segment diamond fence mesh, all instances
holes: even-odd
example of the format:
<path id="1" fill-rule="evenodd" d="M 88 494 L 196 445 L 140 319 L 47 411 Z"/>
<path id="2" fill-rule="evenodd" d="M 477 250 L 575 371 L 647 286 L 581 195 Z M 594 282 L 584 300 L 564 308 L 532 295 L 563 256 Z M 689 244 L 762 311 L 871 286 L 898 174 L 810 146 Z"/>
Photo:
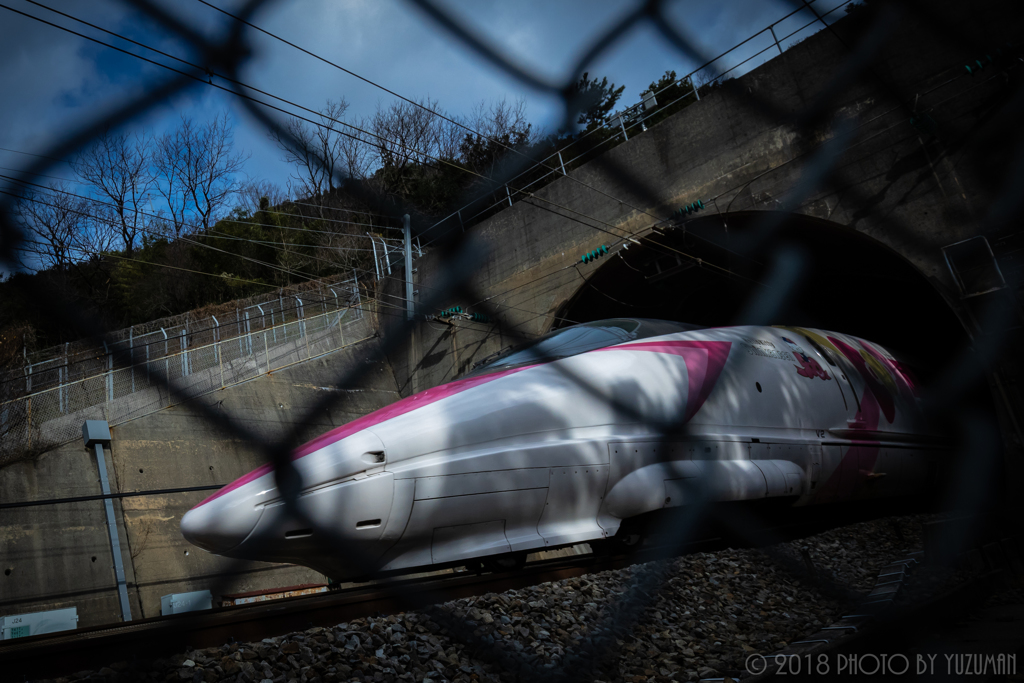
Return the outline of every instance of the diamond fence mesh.
<path id="1" fill-rule="evenodd" d="M 350 308 L 320 297 L 329 310 L 313 314 L 286 313 L 283 303 L 268 313 L 229 321 L 235 332 L 193 344 L 189 334 L 155 338 L 149 331 L 144 348 L 156 350 L 145 362 L 135 357 L 137 347 L 83 319 L 69 306 L 62 311 L 92 333 L 92 348 L 107 348 L 106 356 L 93 356 L 91 376 L 68 380 L 61 370 L 43 366 L 32 374 L 48 388 L 4 402 L 2 418 L 6 431 L 27 443 L 76 438 L 83 418 L 103 416 L 114 424 L 295 362 L 299 362 L 370 336 L 369 326 L 356 305 Z M 957 463 L 991 463 L 999 458 L 999 432 L 994 419 L 959 403 L 964 388 L 985 380 L 999 367 L 1020 304 L 969 311 L 962 317 L 974 319 L 974 347 L 952 355 L 926 388 L 922 405 L 933 419 L 946 421 L 960 434 Z M 663 588 L 664 577 L 653 567 L 637 573 L 630 589 L 609 599 L 603 620 L 555 666 L 498 646 L 479 635 L 476 625 L 453 617 L 442 605 L 430 615 L 482 657 L 531 680 L 590 680 L 620 645 L 619 637 L 640 620 Z M 717 62 L 675 26 L 665 10 L 669 2 L 643 2 L 586 45 L 564 81 L 553 81 L 521 67 L 464 22 L 456 12 L 430 0 L 410 0 L 448 39 L 459 42 L 502 74 L 537 91 L 561 97 L 566 103 L 566 129 L 573 126 L 571 86 L 576 78 L 638 25 L 647 25 L 703 69 Z M 785 201 L 771 206 L 789 211 L 824 188 L 845 188 L 842 162 L 851 142 L 851 126 L 839 121 L 829 136 L 821 130 L 836 117 L 825 96 L 811 97 L 800 111 L 784 111 L 770 99 L 752 95 L 742 88 L 729 88 L 718 93 L 753 116 L 779 120 L 823 143 L 811 149 L 803 177 L 789 187 Z M 1013 170 L 1024 166 L 1024 151 L 1013 125 L 1024 107 L 1024 89 L 1008 70 L 1005 92 L 976 114 L 990 124 L 956 153 L 983 157 L 996 144 L 1008 150 L 990 203 L 975 220 L 978 230 L 1011 242 L 1022 217 L 1021 185 Z M 295 142 L 278 115 L 285 110 L 257 100 L 238 83 L 238 70 L 256 52 L 249 41 L 253 16 L 275 1 L 249 1 L 239 11 L 240 21 L 228 21 L 216 39 L 207 39 L 154 3 L 136 0 L 124 3 L 139 10 L 191 45 L 226 86 L 216 86 L 236 94 L 254 119 L 284 139 Z M 909 16 L 949 44 L 952 55 L 984 54 L 983 47 L 965 40 L 963 32 L 919 1 L 872 2 L 863 42 L 847 46 L 848 57 L 825 88 L 834 94 L 864 79 L 877 78 L 872 60 L 893 39 L 892 31 Z M 472 280 L 488 249 L 462 221 L 468 212 L 457 213 L 422 232 L 424 248 L 430 247 L 443 265 L 416 307 L 419 315 L 436 313 L 456 295 L 483 302 L 480 307 L 500 321 L 501 307 L 474 290 Z M 737 250 L 740 255 L 757 257 L 770 265 L 766 287 L 754 290 L 746 303 L 747 318 L 771 322 L 781 305 L 798 291 L 806 255 L 787 241 L 775 240 L 788 220 L 784 211 L 764 216 Z M 129 124 L 185 89 L 206 87 L 208 75 L 178 72 L 111 114 L 86 123 L 50 147 L 45 156 L 59 159 L 85 146 L 105 129 Z M 286 502 L 297 518 L 309 520 L 298 501 L 297 475 L 289 457 L 301 430 L 297 427 L 275 444 L 256 439 L 233 416 L 201 409 L 204 419 L 225 433 L 251 441 L 273 466 Z M 520 159 L 489 179 L 485 190 L 467 198 L 467 206 L 478 211 L 520 197 L 514 180 L 525 170 L 539 168 L 534 159 Z M 966 468 L 948 502 L 965 509 L 994 492 L 978 466 Z M 11 201 L 0 204 L 0 248 L 10 264 L 26 238 L 12 219 Z M 693 502 L 681 524 L 664 531 L 679 547 L 690 537 L 706 500 L 698 486 L 687 494 Z M 378 359 L 408 343 L 418 322 L 400 319 L 390 325 L 374 353 Z M 592 162 L 654 206 L 660 204 L 655 192 L 602 156 Z M 915 237 L 897 219 L 882 217 L 878 223 L 910 243 Z M 676 422 L 656 426 L 668 442 L 686 434 L 686 424 Z M 913 93 L 891 92 L 892 87 L 879 79 L 911 120 Z M 730 521 L 737 535 L 758 533 L 748 519 Z M 339 386 L 352 382 L 366 367 L 353 367 L 334 380 Z M 618 122 L 624 136 L 641 123 L 633 112 Z M 743 58 L 752 61 L 774 49 L 784 52 L 773 31 L 773 43 Z M 24 171 L 23 177 L 45 172 L 51 162 L 40 160 Z M 586 378 L 568 375 L 583 391 L 601 394 Z M 870 206 L 873 199 L 850 191 L 844 201 Z M 507 339 L 524 340 L 521 331 L 509 326 L 501 331 Z M 332 405 L 337 397 L 325 395 L 310 416 Z M 635 409 L 610 399 L 624 416 L 635 415 Z M 538 165 L 550 174 L 556 163 L 549 158 Z M 4 441 L 0 461 L 14 456 Z M 811 7 L 812 3 L 792 3 L 794 12 Z M 1011 294 L 1020 285 L 1007 276 Z M 324 528 L 321 535 L 331 543 L 332 531 Z M 412 210 L 398 205 L 395 217 Z"/>

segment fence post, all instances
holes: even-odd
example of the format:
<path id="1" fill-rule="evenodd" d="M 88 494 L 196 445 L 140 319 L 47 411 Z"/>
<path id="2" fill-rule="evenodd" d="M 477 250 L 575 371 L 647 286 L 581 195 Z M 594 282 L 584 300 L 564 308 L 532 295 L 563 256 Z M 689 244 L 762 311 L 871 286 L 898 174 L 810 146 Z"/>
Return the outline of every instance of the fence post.
<path id="1" fill-rule="evenodd" d="M 168 354 L 169 350 L 168 345 L 168 336 L 164 328 L 161 327 L 160 329 L 164 337 L 165 343 L 165 354 L 164 358 L 165 362 L 165 380 L 168 391 L 168 402 L 170 402 L 170 384 L 169 365 Z"/>
<path id="2" fill-rule="evenodd" d="M 403 219 L 403 227 L 405 254 L 405 273 L 406 307 L 406 320 L 411 322 L 414 318 L 413 284 L 412 277 L 412 250 L 411 227 L 411 219 L 409 214 L 404 214 Z"/>
<path id="3" fill-rule="evenodd" d="M 224 378 L 222 358 L 219 329 L 219 322 L 214 315 L 210 315 L 215 324 L 214 332 L 215 340 L 215 353 L 219 368 L 220 374 L 221 387 L 224 388 Z"/>
<path id="4" fill-rule="evenodd" d="M 236 331 L 238 335 L 237 337 L 239 348 L 239 356 L 245 356 L 241 332 L 241 317 L 239 311 L 236 306 Z"/>
<path id="5" fill-rule="evenodd" d="M 188 364 L 187 339 L 186 331 L 183 329 L 180 334 L 181 361 L 182 373 L 182 377 L 188 376 L 189 372 Z"/>
<path id="6" fill-rule="evenodd" d="M 305 343 L 307 350 L 307 360 L 310 356 L 308 337 L 306 330 L 304 317 L 303 302 L 297 295 L 294 296 L 297 302 L 297 312 L 299 323 L 299 331 L 301 336 L 305 338 Z"/>
<path id="7" fill-rule="evenodd" d="M 251 336 L 251 331 L 250 320 L 248 311 L 245 311 L 246 346 L 247 347 L 248 355 L 252 356 L 253 352 Z"/>
<path id="8" fill-rule="evenodd" d="M 513 204 L 509 187 L 506 184 L 505 186 L 509 204 L 510 208 Z"/>
<path id="9" fill-rule="evenodd" d="M 69 388 L 66 387 L 69 379 L 69 360 L 68 355 L 69 343 L 66 341 L 64 351 L 63 377 L 61 379 L 61 388 L 59 396 L 60 411 L 66 414 L 69 410 Z"/>
<path id="10" fill-rule="evenodd" d="M 271 366 L 267 341 L 267 336 L 265 330 L 263 333 L 263 338 L 265 350 L 265 354 L 267 365 L 267 374 L 269 375 L 271 371 Z"/>
<path id="11" fill-rule="evenodd" d="M 378 237 L 381 241 L 382 247 L 382 253 L 383 269 L 386 269 L 388 275 L 391 275 L 390 261 L 390 257 L 388 249 L 387 244 L 383 237 Z"/>
<path id="12" fill-rule="evenodd" d="M 107 402 L 113 401 L 113 379 L 112 375 L 113 369 L 113 361 L 112 354 L 109 350 L 106 342 L 104 340 L 103 344 L 107 359 L 106 388 Z"/>
<path id="13" fill-rule="evenodd" d="M 133 337 L 133 325 L 129 329 L 129 348 L 131 371 L 131 393 L 135 393 L 136 390 L 135 383 L 134 348 Z"/>
<path id="14" fill-rule="evenodd" d="M 340 301 L 337 293 L 332 286 L 328 288 L 332 293 L 335 300 L 335 313 L 338 314 L 337 323 L 342 345 L 343 345 L 343 334 L 341 334 L 341 317 L 339 313 L 340 311 Z M 329 318 L 327 318 L 325 313 L 325 324 L 329 326 L 330 325 Z"/>
<path id="15" fill-rule="evenodd" d="M 370 237 L 371 241 L 371 245 L 373 252 L 374 256 L 375 268 L 377 276 L 378 282 L 381 278 L 381 271 L 379 263 L 377 256 L 376 247 L 376 243 L 372 236 L 367 233 Z"/>

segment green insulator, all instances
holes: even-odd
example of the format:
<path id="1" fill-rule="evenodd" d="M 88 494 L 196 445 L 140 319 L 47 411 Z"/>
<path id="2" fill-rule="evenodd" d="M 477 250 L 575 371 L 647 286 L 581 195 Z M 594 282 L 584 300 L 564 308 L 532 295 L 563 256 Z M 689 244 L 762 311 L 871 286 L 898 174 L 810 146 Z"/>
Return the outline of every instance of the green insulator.
<path id="1" fill-rule="evenodd" d="M 705 207 L 702 201 L 703 200 L 698 200 L 698 204 L 700 209 L 704 209 Z"/>
<path id="2" fill-rule="evenodd" d="M 965 65 L 965 69 L 967 70 L 968 74 L 973 76 L 973 72 L 970 66 L 971 65 Z"/>

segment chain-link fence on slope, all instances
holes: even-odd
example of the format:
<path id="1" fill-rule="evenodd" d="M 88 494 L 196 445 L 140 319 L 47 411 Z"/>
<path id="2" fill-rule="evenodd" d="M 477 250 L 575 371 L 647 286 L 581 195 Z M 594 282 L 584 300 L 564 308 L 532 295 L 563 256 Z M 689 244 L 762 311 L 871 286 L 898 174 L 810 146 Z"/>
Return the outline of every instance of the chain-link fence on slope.
<path id="1" fill-rule="evenodd" d="M 7 380 L 25 388 L 24 395 L 0 403 L 0 466 L 81 438 L 82 421 L 95 418 L 117 425 L 198 396 L 330 353 L 374 336 L 371 320 L 365 316 L 355 280 L 338 282 L 318 283 L 327 296 L 317 300 L 318 290 L 289 295 L 287 303 L 282 295 L 238 309 L 234 320 L 222 323 L 216 316 L 186 321 L 186 325 L 142 334 L 120 331 L 111 334 L 100 353 L 80 351 L 74 356 L 39 359 L 24 368 L 23 376 Z M 180 391 L 176 397 L 170 393 L 170 382 Z M 127 364 L 115 363 L 117 357 L 129 359 Z"/>

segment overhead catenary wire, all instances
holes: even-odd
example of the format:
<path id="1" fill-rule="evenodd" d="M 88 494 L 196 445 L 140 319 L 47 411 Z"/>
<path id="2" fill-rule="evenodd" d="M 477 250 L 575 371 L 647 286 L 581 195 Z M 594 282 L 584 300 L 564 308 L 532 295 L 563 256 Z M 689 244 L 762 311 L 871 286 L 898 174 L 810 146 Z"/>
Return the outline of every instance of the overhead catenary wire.
<path id="1" fill-rule="evenodd" d="M 222 91 L 311 124 L 324 128 L 366 144 L 367 141 L 355 135 L 291 112 L 247 94 L 213 83 L 196 74 L 192 74 L 137 54 L 74 30 L 21 11 L 1 3 L 0 8 L 7 10 L 133 57 Z M 327 120 L 347 127 L 374 138 L 394 144 L 406 151 L 414 153 L 440 164 L 446 165 L 486 180 L 486 176 L 461 166 L 450 161 L 416 149 L 400 142 L 391 141 L 346 122 L 324 115 L 320 112 L 223 75 L 210 71 L 205 67 L 191 63 L 176 57 L 165 55 L 204 72 L 204 76 L 209 73 L 237 86 L 248 89 Z M 117 37 L 128 42 L 153 50 L 163 55 L 163 52 L 149 47 L 121 35 L 45 6 L 39 6 Z"/>
<path id="2" fill-rule="evenodd" d="M 675 252 L 687 257 L 698 261 L 702 263 L 710 265 L 710 266 L 719 268 L 724 272 L 734 275 L 736 274 L 734 273 L 733 273 L 727 269 L 722 268 L 715 265 L 715 264 L 707 262 L 706 260 L 696 258 L 691 255 L 685 253 L 675 249 L 667 245 L 663 245 L 653 240 L 649 240 L 650 243 L 659 246 L 663 248 L 669 249 Z M 131 41 L 131 40 L 123 37 L 118 34 L 111 32 L 96 26 L 83 21 L 82 23 L 92 26 L 98 29 L 98 30 L 102 30 L 106 32 L 129 41 L 146 48 L 149 49 L 154 49 L 154 51 L 159 52 L 159 53 L 187 64 L 196 68 L 202 68 L 202 67 L 190 63 L 186 61 L 173 56 L 174 55 L 169 55 L 153 48 L 149 48 L 149 47 L 135 41 Z M 560 206 L 556 204 L 558 207 L 564 209 L 562 210 L 572 211 L 579 214 L 580 215 L 585 216 L 592 219 L 592 220 L 596 220 L 591 217 L 587 216 L 581 212 L 577 212 L 573 210 L 568 208 L 569 207 Z M 685 76 L 677 82 L 681 82 L 685 80 L 685 78 L 689 77 L 698 72 L 701 69 L 697 69 L 699 70 L 696 70 L 688 76 Z M 77 21 L 82 21 L 61 12 L 57 12 L 57 10 L 51 10 L 70 18 L 74 19 Z M 536 199 L 540 199 L 542 201 L 550 201 L 543 198 L 536 197 L 536 196 L 531 193 L 526 193 L 528 194 Z M 51 9 L 42 4 L 37 2 L 33 2 L 33 4 L 35 4 L 46 9 Z M 587 226 L 594 229 L 598 229 L 600 230 L 601 229 L 596 226 Z M 616 234 L 609 231 L 603 230 L 601 231 L 607 232 L 610 234 L 614 235 Z M 269 227 L 274 227 L 281 228 L 285 226 L 266 226 Z M 244 84 L 238 83 L 244 87 L 251 87 Z M 310 122 L 315 124 L 316 125 L 323 125 L 316 122 Z M 799 31 L 799 30 L 803 30 L 803 26 L 802 28 L 797 30 L 798 31 L 794 31 L 794 34 Z M 250 89 L 256 90 L 259 92 L 264 92 L 262 91 L 257 90 L 259 89 L 252 88 Z M 795 11 L 786 16 L 790 16 L 795 13 Z M 275 97 L 267 93 L 264 93 L 272 97 Z M 605 224 L 610 226 L 612 225 L 605 222 Z M 701 70 L 705 66 L 707 66 L 707 64 L 703 66 L 702 65 Z M 707 63 L 709 64 L 716 60 L 712 60 L 713 61 L 709 62 Z M 139 57 L 138 55 L 133 55 L 131 56 L 135 56 Z M 753 38 L 753 36 L 749 39 L 747 40 L 749 40 Z M 86 36 L 82 36 L 87 38 L 89 37 Z M 426 110 L 431 111 L 429 108 Z M 747 42 L 748 41 L 743 41 L 744 43 Z M 114 49 L 120 49 L 115 47 Z M 229 238 L 225 237 L 223 238 L 227 239 Z M 142 59 L 146 59 L 141 57 L 140 57 Z M 46 23 L 50 23 L 48 22 L 43 22 Z M 64 28 L 62 27 L 57 27 L 60 28 Z M 741 46 L 743 43 L 740 43 Z M 110 47 L 114 47 L 112 46 L 107 46 Z M 131 53 L 126 53 L 129 54 L 133 54 Z M 311 110 L 306 110 L 309 111 L 313 111 Z M 648 212 L 643 212 L 646 213 L 650 213 Z M 32 0 L 28 1 L 32 2 Z M 218 9 L 220 8 L 216 8 L 214 9 Z M 255 27 L 253 28 L 257 28 L 259 27 Z M 263 29 L 259 29 L 257 30 L 261 30 Z M 93 39 L 89 38 L 92 40 L 95 40 Z M 717 57 L 714 59 L 718 59 Z M 230 80 L 232 79 L 228 79 L 226 80 Z M 276 99 L 280 99 L 282 98 L 278 98 Z M 586 223 L 582 224 L 586 225 Z M 306 218 L 305 216 L 302 217 Z M 397 93 L 396 96 L 398 96 Z M 810 22 L 813 23 L 815 22 Z M 759 34 L 754 34 L 757 35 Z M 103 44 L 105 43 L 100 43 Z M 286 100 L 281 100 L 284 101 Z M 293 104 L 295 103 L 290 103 Z M 654 214 L 649 214 L 652 215 Z M 603 222 L 605 221 L 600 221 Z M 373 226 L 376 227 L 378 226 Z M 615 235 L 618 236 L 620 235 Z"/>
<path id="3" fill-rule="evenodd" d="M 299 214 L 287 213 L 272 207 L 268 210 L 279 215 L 322 221 L 332 223 L 380 229 L 403 230 L 394 226 L 381 225 Z M 281 204 L 288 204 L 313 207 L 321 210 L 345 212 L 358 215 L 381 217 L 397 221 L 396 217 L 354 209 L 311 204 L 288 199 Z M 84 181 L 39 173 L 32 172 L 28 174 L 83 185 L 87 185 Z M 4 148 L 0 148 L 13 152 L 48 159 L 52 158 L 28 152 Z M 0 169 L 18 173 L 26 173 L 20 169 L 0 166 Z M 327 234 L 346 234 L 356 236 L 364 236 L 364 233 L 344 233 L 337 231 L 331 231 Z M 227 216 L 219 220 L 235 220 Z M 73 162 L 62 162 L 67 164 L 74 166 Z M 260 225 L 247 220 L 243 220 L 251 224 Z M 237 222 L 243 222 L 242 218 Z"/>
<path id="4" fill-rule="evenodd" d="M 221 275 L 123 256 L 109 252 L 101 252 L 79 245 L 74 247 L 76 251 L 99 257 L 107 257 L 188 272 L 216 277 L 231 279 L 246 283 L 272 287 L 279 286 L 227 275 Z M 318 280 L 321 276 L 290 269 L 222 249 L 181 236 L 179 239 L 191 244 L 255 263 L 255 264 L 302 278 L 306 281 Z M 55 206 L 45 201 L 25 197 L 1 190 L 0 192 L 18 199 L 48 206 Z M 263 242 L 243 238 L 215 235 L 212 239 L 236 239 L 247 242 Z M 374 275 L 374 271 L 363 268 L 354 268 L 353 270 L 364 275 Z M 336 266 L 335 262 L 313 255 L 307 257 Z M 534 315 L 540 315 L 535 311 L 509 306 L 502 307 L 518 310 Z M 89 217 L 94 217 L 90 213 L 74 209 L 67 209 L 71 212 Z M 278 251 L 284 251 L 284 247 L 279 247 L 272 243 L 266 243 Z M 381 275 L 381 279 L 399 279 L 390 275 Z M 394 295 L 384 294 L 404 302 L 404 298 Z M 420 285 L 426 289 L 435 289 L 427 285 Z M 144 229 L 139 229 L 144 232 L 154 232 Z M 43 254 L 49 253 L 42 250 Z"/>
<path id="5" fill-rule="evenodd" d="M 539 166 L 543 166 L 550 171 L 557 171 L 556 167 L 547 165 L 557 157 L 557 153 L 540 160 L 531 157 L 518 148 L 486 135 L 466 124 L 450 117 L 423 104 L 396 92 L 296 44 L 252 23 L 205 0 L 197 1 L 240 22 L 247 26 L 296 49 L 320 61 L 344 72 L 368 84 L 450 123 L 508 151 L 518 155 L 534 163 L 531 169 Z M 581 180 L 574 177 L 574 181 L 592 190 L 611 196 L 597 188 L 587 184 Z"/>
<path id="6" fill-rule="evenodd" d="M 652 94 L 656 95 L 671 87 L 684 83 L 721 58 L 762 34 L 767 29 L 763 29 L 724 52 L 709 60 L 693 71 Z M 578 178 L 561 172 L 557 169 L 552 169 L 546 174 L 534 180 L 518 191 L 523 192 L 532 185 L 553 174 L 559 174 L 585 187 L 591 187 Z M 554 159 L 571 146 L 600 131 L 603 127 L 597 127 L 586 132 L 579 138 L 572 140 L 544 160 Z M 616 139 L 617 135 L 598 142 L 591 148 L 565 163 L 569 164 Z M 715 81 L 771 48 L 770 46 L 716 76 Z M 597 190 L 602 194 L 622 203 L 637 211 L 655 218 L 661 218 L 655 214 L 626 203 L 607 193 Z M 472 220 L 505 201 L 498 200 L 465 220 Z M 814 19 L 781 39 L 783 41 L 810 26 L 817 23 L 820 19 Z M 540 162 L 520 172 L 508 181 L 509 183 L 536 169 Z M 806 8 L 800 7 L 768 26 L 774 26 Z M 433 225 L 431 229 L 448 220 L 469 206 L 468 204 Z M 689 92 L 661 108 L 667 108 L 689 97 Z M 827 16 L 854 0 L 846 1 L 821 16 Z M 440 235 L 433 238 L 424 246 L 428 246 L 453 230 L 449 229 Z M 630 124 L 629 129 L 642 123 L 642 119 Z M 817 0 L 811 0 L 812 4 Z"/>
<path id="7" fill-rule="evenodd" d="M 277 227 L 281 228 L 282 227 L 286 227 L 284 226 L 269 226 L 272 227 Z M 225 238 L 221 238 L 224 239 L 230 239 L 232 238 L 223 237 Z M 570 209 L 564 208 L 566 207 L 561 207 L 561 208 L 569 210 Z M 303 229 L 301 228 L 295 228 L 298 229 Z M 580 213 L 582 214 L 580 215 L 586 215 L 584 214 Z M 13 152 L 18 152 L 16 151 L 15 151 Z M 601 229 L 599 228 L 598 228 L 596 229 Z M 592 227 L 594 227 L 593 225 Z M 367 251 L 369 251 L 368 249 Z"/>
<path id="8" fill-rule="evenodd" d="M 76 35 L 96 43 L 118 51 L 163 68 L 167 69 L 184 76 L 188 77 L 210 86 L 249 100 L 261 105 L 295 117 L 311 124 L 323 127 L 343 135 L 354 138 L 362 142 L 366 142 L 350 134 L 338 130 L 319 122 L 299 116 L 284 110 L 279 107 L 262 101 L 258 99 L 219 85 L 208 82 L 195 75 L 186 73 L 174 68 L 109 44 L 71 29 L 66 28 L 40 18 L 12 8 L 0 3 L 0 7 L 56 28 Z M 287 103 L 300 109 L 314 113 L 319 115 L 319 112 L 307 108 L 285 99 L 277 97 L 253 87 L 229 78 L 224 79 L 241 86 L 261 93 Z M 417 152 L 425 157 L 440 163 L 444 163 L 486 180 L 490 180 L 490 178 L 460 166 L 456 165 L 423 152 Z M 96 27 L 92 24 L 65 14 L 56 10 L 51 10 L 57 13 L 98 29 L 133 43 L 138 44 L 137 42 L 110 31 Z M 349 124 L 325 117 L 331 120 L 356 129 L 361 130 Z M 204 68 L 179 59 L 179 60 L 195 68 L 199 69 Z M 691 256 L 673 249 L 673 250 L 689 258 L 695 258 Z M 408 149 L 413 149 L 405 145 L 399 143 L 401 147 Z M 566 209 L 585 216 L 587 215 L 570 209 Z M 727 269 L 719 267 L 724 272 L 732 272 Z M 46 7 L 40 4 L 39 7 Z"/>
<path id="9" fill-rule="evenodd" d="M 182 236 L 178 238 L 188 243 L 201 247 L 210 249 L 214 251 L 227 254 L 231 256 L 243 259 L 257 264 L 266 267 L 309 280 L 318 279 L 315 275 L 283 268 L 270 263 L 218 248 L 211 245 Z M 674 249 L 670 247 L 665 247 L 671 250 L 694 260 L 700 263 L 707 263 L 713 267 L 719 268 L 728 274 L 737 277 L 757 282 L 746 277 L 721 268 L 711 263 L 699 258 Z M 542 275 L 527 283 L 522 283 L 512 289 L 520 288 L 525 285 L 545 278 L 553 274 L 573 267 L 578 264 L 574 263 L 558 269 L 549 274 Z M 536 317 L 543 314 L 538 312 L 507 305 L 501 305 L 501 308 L 507 308 L 510 310 L 517 310 L 528 313 Z M 56 191 L 100 204 L 110 205 L 104 202 L 61 190 Z M 229 236 L 224 236 L 216 234 L 211 239 L 233 239 L 246 242 L 256 242 L 258 241 L 245 238 L 237 238 Z M 335 265 L 332 261 L 311 255 L 307 257 L 316 260 L 326 262 L 332 265 Z M 27 184 L 42 188 L 42 189 L 48 189 L 43 186 L 25 181 L 17 181 Z M 484 303 L 489 301 L 503 293 L 499 293 L 491 297 L 487 298 L 478 303 Z M 30 199 L 29 201 L 52 206 L 45 202 L 38 200 Z M 76 213 L 80 213 L 84 215 L 92 217 L 92 214 L 75 210 L 71 210 Z M 374 275 L 373 271 L 362 269 L 363 274 Z M 139 231 L 152 233 L 155 232 L 141 227 Z M 271 246 L 278 251 L 284 251 L 284 247 Z M 601 229 L 603 231 L 613 236 L 620 237 L 614 233 Z M 631 240 L 633 238 L 626 237 L 621 243 Z M 419 285 L 424 288 L 433 289 L 426 285 Z M 391 279 L 397 279 L 389 275 L 384 277 Z M 11 178 L 0 174 L 0 178 Z M 400 297 L 394 297 L 403 301 L 405 300 Z M 220 232 L 213 229 L 214 233 Z M 208 230 L 207 235 L 212 231 Z M 571 322 L 567 318 L 565 321 Z M 161 236 L 160 233 L 154 233 Z"/>
<path id="10" fill-rule="evenodd" d="M 319 122 L 296 115 L 280 108 L 252 97 L 201 79 L 201 78 L 109 44 L 89 36 L 12 8 L 0 3 L 0 7 L 86 39 L 96 43 L 188 77 L 221 90 L 231 93 L 267 107 L 295 117 L 310 123 L 364 142 L 352 135 L 338 130 Z M 118 34 L 67 14 L 30 0 L 33 4 L 127 41 L 169 57 L 197 69 L 204 69 L 204 67 L 170 55 Z M 320 115 L 320 113 L 264 91 L 226 77 L 220 76 L 226 80 L 286 103 L 308 112 Z M 423 156 L 432 160 L 449 165 L 486 180 L 491 180 L 483 175 L 423 152 L 417 152 Z M 366 133 L 362 129 L 329 117 L 324 118 L 360 131 Z M 415 149 L 399 143 L 404 149 Z M 376 137 L 380 137 L 371 133 L 367 133 Z M 584 215 L 580 212 L 574 212 Z"/>
<path id="11" fill-rule="evenodd" d="M 13 9 L 5 5 L 0 4 L 0 7 L 16 12 L 30 18 L 35 19 L 59 29 L 64 30 L 92 41 L 170 70 L 187 76 L 211 86 L 250 100 L 262 105 L 296 117 L 314 125 L 320 126 L 358 140 L 364 142 L 366 142 L 360 139 L 319 122 L 286 112 L 278 107 L 224 87 L 205 81 L 191 74 L 187 74 L 171 67 L 135 54 L 100 41 L 96 39 L 44 20 Z M 104 29 L 93 24 L 64 13 L 32 0 L 28 0 L 33 4 L 89 26 L 132 43 L 173 59 L 197 69 L 205 69 L 203 67 L 173 56 L 123 36 L 115 32 Z M 298 104 L 284 98 L 280 98 L 262 90 L 233 79 L 216 74 L 214 74 L 228 81 L 275 99 L 339 124 L 347 126 L 353 129 L 380 139 L 380 137 L 345 122 L 325 116 L 321 113 Z M 486 180 L 492 180 L 481 174 L 443 159 L 415 149 L 400 143 L 397 144 L 405 149 L 415 151 L 425 157 L 437 162 L 448 165 Z M 647 213 L 653 217 L 657 217 L 650 213 L 628 205 L 635 210 Z M 694 258 L 689 255 L 677 250 L 672 250 L 689 258 Z M 621 202 L 621 200 L 607 193 L 601 192 L 611 198 Z M 716 266 L 725 272 L 732 272 L 727 269 Z M 207 69 L 207 73 L 212 73 Z M 584 215 L 580 212 L 575 212 Z"/>
<path id="12" fill-rule="evenodd" d="M 316 275 L 288 269 L 263 261 L 225 250 L 182 236 L 180 239 L 188 243 L 239 258 L 310 281 L 320 279 Z M 128 260 L 155 265 L 164 265 L 152 262 L 124 257 L 108 252 L 99 252 L 86 248 L 78 248 L 84 253 L 97 256 L 110 256 L 117 259 Z M 210 239 L 225 239 L 266 244 L 278 251 L 285 251 L 283 246 L 279 247 L 275 244 L 257 240 L 214 234 Z M 41 200 L 29 198 L 0 190 L 4 193 L 24 201 L 29 201 L 48 206 L 55 206 Z M 174 269 L 209 275 L 215 277 L 222 277 L 210 273 L 177 267 L 167 266 Z M 313 255 L 309 255 L 306 257 L 336 266 L 335 262 Z M 506 305 L 501 307 L 522 311 L 534 315 L 541 315 L 534 311 Z M 108 203 L 95 200 L 68 192 L 56 190 L 69 195 L 102 204 Z M 357 268 L 356 271 L 365 275 L 375 275 L 374 271 L 363 268 Z M 71 212 L 89 217 L 94 217 L 91 213 L 69 208 Z M 267 284 L 244 279 L 231 276 L 232 279 L 253 284 Z M 140 231 L 164 236 L 157 232 L 146 229 L 140 227 Z M 381 275 L 380 279 L 399 279 L 389 275 Z M 298 245 L 315 249 L 316 245 Z M 427 285 L 419 285 L 426 289 L 435 289 Z M 393 296 L 404 302 L 404 298 Z M 359 251 L 371 251 L 363 249 L 355 249 Z M 0 173 L 0 178 L 7 178 Z M 27 181 L 19 181 L 29 185 Z M 206 231 L 208 235 L 212 231 Z M 35 186 L 46 189 L 42 186 Z"/>
<path id="13" fill-rule="evenodd" d="M 225 222 L 262 227 L 279 230 L 296 231 L 307 233 L 352 237 L 369 237 L 368 233 L 353 233 L 313 229 L 312 228 L 259 223 L 247 219 L 224 218 L 217 223 Z M 44 191 L 65 194 L 93 203 L 104 206 L 116 206 L 116 204 L 97 198 L 78 194 L 19 179 L 5 174 L 0 174 L 0 179 L 3 179 L 36 187 Z M 156 220 L 166 220 L 163 216 L 140 210 L 136 211 L 132 212 Z M 345 247 L 350 250 L 372 252 L 372 249 Z M 389 238 L 381 236 L 372 236 L 376 239 L 387 239 L 393 241 L 401 241 L 396 238 Z M 305 217 L 311 221 L 317 221 L 322 219 L 312 217 Z M 66 180 L 75 184 L 82 185 L 81 181 Z M 155 232 L 148 229 L 136 228 L 144 232 Z M 207 229 L 208 232 L 213 229 Z"/>
<path id="14" fill-rule="evenodd" d="M 294 271 L 257 259 L 218 248 L 192 239 L 186 236 L 180 236 L 176 239 L 201 247 L 236 257 L 278 271 L 308 279 L 316 279 L 316 276 L 298 271 Z M 35 199 L 0 190 L 4 194 L 18 198 L 22 200 L 49 206 L 55 205 Z M 89 217 L 96 218 L 93 214 L 81 210 L 68 208 L 70 212 Z M 145 228 L 136 228 L 141 232 L 152 234 L 161 237 L 167 237 L 161 233 Z M 117 259 L 116 255 L 110 254 Z M 72 195 L 78 197 L 80 195 Z"/>

